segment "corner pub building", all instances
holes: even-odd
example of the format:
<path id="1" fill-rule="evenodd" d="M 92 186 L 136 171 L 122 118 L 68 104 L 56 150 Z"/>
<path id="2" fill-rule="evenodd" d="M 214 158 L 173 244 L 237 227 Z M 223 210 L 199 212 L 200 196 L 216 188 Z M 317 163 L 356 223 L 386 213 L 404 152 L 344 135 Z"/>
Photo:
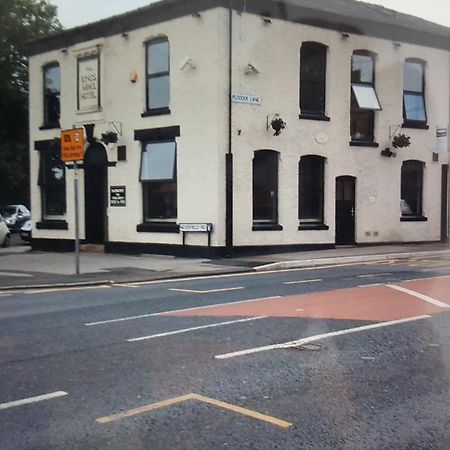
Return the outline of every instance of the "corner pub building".
<path id="1" fill-rule="evenodd" d="M 32 206 L 34 218 L 33 249 L 73 249 L 75 236 L 74 165 L 61 162 L 58 138 L 62 129 L 85 128 L 86 146 L 84 160 L 79 162 L 81 242 L 104 244 L 107 252 L 140 252 L 216 256 L 253 251 L 330 247 L 340 244 L 372 244 L 447 240 L 448 129 L 450 105 L 450 29 L 376 6 L 350 0 L 164 0 L 131 12 L 65 31 L 30 44 L 30 147 Z"/>

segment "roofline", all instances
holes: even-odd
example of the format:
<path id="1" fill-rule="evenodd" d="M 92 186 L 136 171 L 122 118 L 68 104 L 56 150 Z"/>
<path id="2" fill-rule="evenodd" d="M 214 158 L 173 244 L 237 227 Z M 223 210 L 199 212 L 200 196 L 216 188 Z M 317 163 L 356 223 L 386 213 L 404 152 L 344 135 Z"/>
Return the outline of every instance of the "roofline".
<path id="1" fill-rule="evenodd" d="M 375 20 L 362 20 L 356 17 L 339 13 L 320 11 L 288 2 L 268 0 L 163 0 L 129 12 L 60 32 L 32 42 L 28 46 L 28 57 L 50 51 L 68 47 L 94 39 L 116 35 L 181 17 L 219 7 L 229 8 L 231 2 L 234 10 L 262 16 L 346 33 L 369 36 L 450 51 L 450 29 L 409 15 L 395 12 L 397 20 L 395 25 Z M 412 25 L 403 23 L 402 19 L 411 21 L 412 17 L 430 30 L 419 30 Z M 287 7 L 290 11 L 287 18 Z M 390 12 L 386 8 L 381 9 Z"/>

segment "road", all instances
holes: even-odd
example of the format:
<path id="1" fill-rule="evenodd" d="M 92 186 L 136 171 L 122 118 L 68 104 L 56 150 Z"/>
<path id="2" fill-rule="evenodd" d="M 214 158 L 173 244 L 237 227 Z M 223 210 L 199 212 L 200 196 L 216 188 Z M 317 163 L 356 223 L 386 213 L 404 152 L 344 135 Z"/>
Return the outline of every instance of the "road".
<path id="1" fill-rule="evenodd" d="M 83 289 L 51 289 L 0 294 L 0 448 L 10 449 L 353 449 L 447 449 L 450 438 L 450 258 L 415 258 L 405 261 L 349 265 L 130 284 Z"/>

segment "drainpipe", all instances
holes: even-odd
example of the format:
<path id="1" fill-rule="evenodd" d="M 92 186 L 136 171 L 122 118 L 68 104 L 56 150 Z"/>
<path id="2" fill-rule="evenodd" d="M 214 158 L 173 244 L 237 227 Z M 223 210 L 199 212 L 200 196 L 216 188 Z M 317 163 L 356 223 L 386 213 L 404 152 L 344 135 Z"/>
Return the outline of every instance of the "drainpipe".
<path id="1" fill-rule="evenodd" d="M 226 234 L 225 236 L 226 256 L 229 257 L 232 255 L 233 247 L 233 165 L 232 142 L 232 103 L 231 99 L 232 89 L 232 52 L 233 12 L 233 0 L 229 0 L 229 14 L 228 51 L 229 63 L 228 86 L 228 150 L 226 154 L 225 177 L 226 175 L 226 197 L 225 202 L 226 209 L 225 213 L 226 217 L 225 230 Z"/>

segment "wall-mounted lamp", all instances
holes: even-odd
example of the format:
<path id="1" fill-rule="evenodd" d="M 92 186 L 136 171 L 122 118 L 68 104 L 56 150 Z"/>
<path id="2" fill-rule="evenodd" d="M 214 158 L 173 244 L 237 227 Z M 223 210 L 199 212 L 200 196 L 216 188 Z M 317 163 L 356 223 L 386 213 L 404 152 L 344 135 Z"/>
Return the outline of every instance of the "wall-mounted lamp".
<path id="1" fill-rule="evenodd" d="M 347 33 L 343 32 L 342 35 L 341 33 L 342 39 L 347 39 L 351 36 Z"/>
<path id="2" fill-rule="evenodd" d="M 202 17 L 201 13 L 197 12 L 195 12 L 190 15 L 195 18 L 200 18 Z"/>
<path id="3" fill-rule="evenodd" d="M 127 32 L 123 32 L 121 35 L 121 37 L 125 38 L 125 39 L 129 37 L 127 36 L 129 36 Z"/>
<path id="4" fill-rule="evenodd" d="M 130 81 L 131 83 L 135 83 L 138 79 L 138 73 L 136 71 L 132 71 L 130 75 Z"/>
<path id="5" fill-rule="evenodd" d="M 249 63 L 244 69 L 244 74 L 248 75 L 251 74 L 258 74 L 260 73 L 258 69 L 256 67 Z"/>
<path id="6" fill-rule="evenodd" d="M 183 59 L 180 65 L 180 70 L 182 71 L 189 67 L 191 70 L 196 69 L 196 67 L 192 60 L 192 58 L 188 57 L 184 59 Z"/>
<path id="7" fill-rule="evenodd" d="M 68 49 L 66 48 L 65 48 L 60 51 L 64 54 L 67 54 L 68 53 Z"/>
<path id="8" fill-rule="evenodd" d="M 266 25 L 272 24 L 272 20 L 270 18 L 264 17 L 263 16 L 262 20 L 265 26 Z"/>
<path id="9" fill-rule="evenodd" d="M 401 47 L 401 43 L 397 42 L 393 42 L 394 47 L 396 48 L 400 48 Z"/>

